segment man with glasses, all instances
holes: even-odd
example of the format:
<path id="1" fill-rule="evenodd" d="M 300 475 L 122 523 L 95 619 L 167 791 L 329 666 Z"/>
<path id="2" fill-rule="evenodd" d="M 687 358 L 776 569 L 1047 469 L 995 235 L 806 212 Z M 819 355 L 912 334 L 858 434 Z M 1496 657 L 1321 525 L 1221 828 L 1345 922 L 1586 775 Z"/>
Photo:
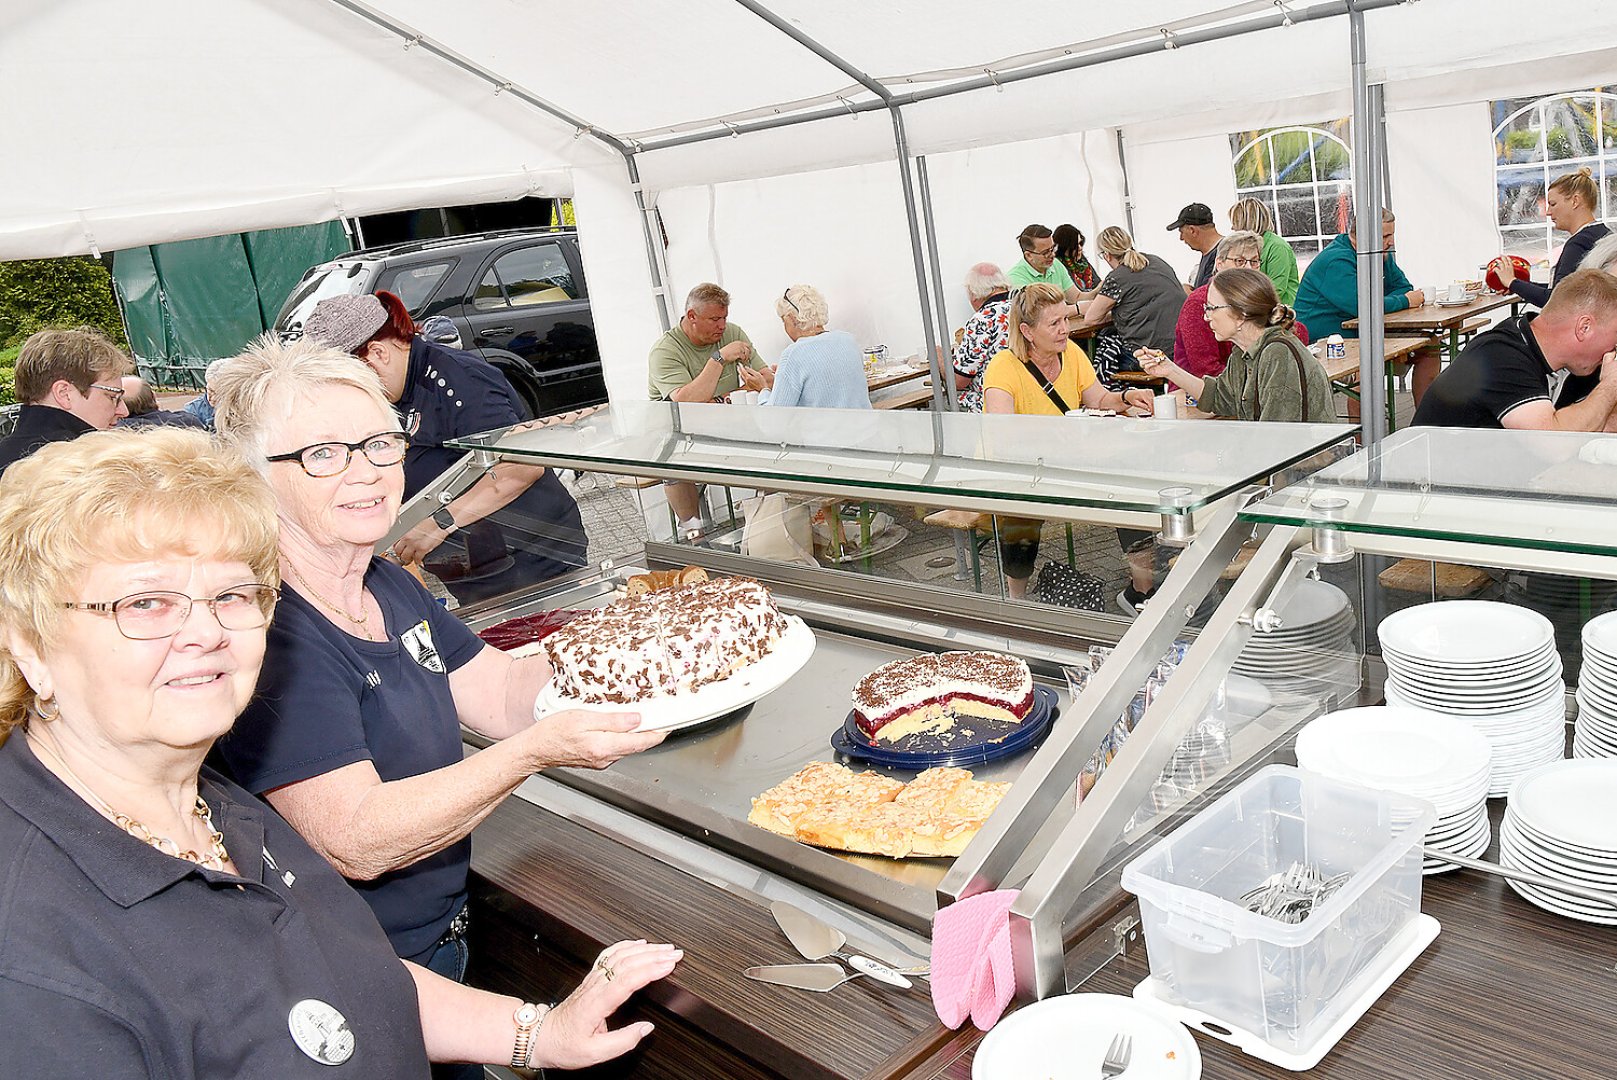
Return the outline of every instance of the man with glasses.
<path id="1" fill-rule="evenodd" d="M 1056 246 L 1052 229 L 1036 223 L 1027 226 L 1016 238 L 1023 257 L 1004 274 L 1013 290 L 1019 290 L 1030 284 L 1037 283 L 1047 284 L 1061 290 L 1067 303 L 1076 305 L 1085 295 L 1076 286 L 1066 268 L 1056 259 Z"/>
<path id="2" fill-rule="evenodd" d="M 14 432 L 0 441 L 0 472 L 48 443 L 71 440 L 91 430 L 106 430 L 127 414 L 121 377 L 134 371 L 128 356 L 99 331 L 89 327 L 72 330 L 51 329 L 40 331 L 27 338 L 18 356 L 14 378 L 15 395 L 22 404 Z"/>
<path id="3" fill-rule="evenodd" d="M 1203 314 L 1211 282 L 1194 290 L 1187 299 L 1176 322 L 1173 360 L 1183 371 L 1201 378 L 1222 374 L 1233 348 L 1232 342 L 1218 342 Z M 1215 249 L 1214 273 L 1233 268 L 1260 269 L 1263 240 L 1256 232 L 1236 231 L 1223 237 Z M 1293 330 L 1305 345 L 1309 341 L 1306 329 L 1298 322 L 1293 324 Z"/>

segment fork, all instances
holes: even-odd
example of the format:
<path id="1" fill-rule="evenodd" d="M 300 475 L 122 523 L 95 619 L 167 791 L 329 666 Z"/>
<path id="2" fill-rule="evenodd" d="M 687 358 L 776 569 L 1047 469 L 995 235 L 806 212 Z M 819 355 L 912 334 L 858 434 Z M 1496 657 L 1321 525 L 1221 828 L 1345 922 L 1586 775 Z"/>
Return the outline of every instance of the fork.
<path id="1" fill-rule="evenodd" d="M 1101 1067 L 1102 1080 L 1110 1080 L 1124 1073 L 1128 1067 L 1131 1055 L 1131 1037 L 1119 1033 L 1112 1041 L 1107 1051 Z"/>

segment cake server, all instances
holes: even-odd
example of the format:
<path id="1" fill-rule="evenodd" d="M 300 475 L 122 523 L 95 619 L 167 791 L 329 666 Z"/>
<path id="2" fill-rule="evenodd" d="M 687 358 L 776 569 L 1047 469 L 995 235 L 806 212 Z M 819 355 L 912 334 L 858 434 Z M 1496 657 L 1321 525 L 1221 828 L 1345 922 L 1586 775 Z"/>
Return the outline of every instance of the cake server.
<path id="1" fill-rule="evenodd" d="M 856 971 L 850 972 L 839 963 L 811 963 L 755 966 L 744 969 L 743 973 L 748 979 L 824 993 L 864 974 L 888 983 L 887 974 L 893 979 L 890 985 L 907 989 L 912 986 L 911 982 L 882 965 L 863 957 L 854 957 Z M 876 972 L 865 965 L 879 967 L 884 971 L 884 976 L 877 976 Z"/>
<path id="2" fill-rule="evenodd" d="M 842 932 L 804 911 L 786 902 L 777 900 L 771 903 L 770 910 L 781 929 L 792 945 L 808 960 L 818 960 L 829 957 L 845 962 L 861 973 L 892 986 L 908 989 L 913 985 L 897 969 L 873 959 L 840 951 L 847 940 Z"/>

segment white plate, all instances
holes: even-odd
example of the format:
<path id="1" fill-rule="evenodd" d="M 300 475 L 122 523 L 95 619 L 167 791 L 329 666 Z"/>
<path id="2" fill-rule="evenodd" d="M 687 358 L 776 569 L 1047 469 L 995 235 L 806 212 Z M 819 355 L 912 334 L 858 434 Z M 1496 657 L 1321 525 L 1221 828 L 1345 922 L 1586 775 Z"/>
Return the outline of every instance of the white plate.
<path id="1" fill-rule="evenodd" d="M 1559 656 L 1552 651 L 1548 651 L 1540 658 L 1519 666 L 1490 665 L 1475 669 L 1438 668 L 1404 662 L 1389 656 L 1384 650 L 1383 655 L 1389 671 L 1406 681 L 1424 681 L 1437 682 L 1463 690 L 1479 690 L 1512 685 L 1523 685 L 1561 674 L 1563 669 Z"/>
<path id="2" fill-rule="evenodd" d="M 1529 681 L 1491 686 L 1466 686 L 1449 682 L 1412 679 L 1395 671 L 1389 671 L 1389 678 L 1402 690 L 1444 701 L 1451 701 L 1466 705 L 1499 704 L 1510 703 L 1512 707 L 1534 703 L 1548 696 L 1550 691 L 1563 685 L 1558 671 L 1550 671 Z"/>
<path id="3" fill-rule="evenodd" d="M 1383 642 L 1380 647 L 1389 666 L 1418 671 L 1437 675 L 1467 678 L 1500 674 L 1517 674 L 1552 664 L 1552 658 L 1559 658 L 1551 642 L 1528 653 L 1513 655 L 1504 659 L 1469 662 L 1454 660 L 1440 660 L 1408 654 Z"/>
<path id="4" fill-rule="evenodd" d="M 1126 1074 L 1127 1080 L 1195 1080 L 1201 1076 L 1201 1054 L 1189 1030 L 1152 1007 L 1130 998 L 1107 994 L 1077 993 L 1046 999 L 1023 1007 L 997 1023 L 978 1047 L 972 1066 L 972 1080 L 1093 1080 L 1100 1075 L 1102 1061 L 1113 1038 L 1120 1033 L 1132 1038 L 1132 1051 Z"/>
<path id="5" fill-rule="evenodd" d="M 1430 799 L 1430 792 L 1445 792 L 1487 773 L 1492 759 L 1488 740 L 1464 720 L 1419 709 L 1392 707 L 1366 707 L 1334 711 L 1311 722 L 1298 733 L 1295 749 L 1299 766 L 1379 790 L 1390 790 Z"/>
<path id="6" fill-rule="evenodd" d="M 1582 632 L 1583 647 L 1586 654 L 1594 653 L 1609 660 L 1613 665 L 1617 665 L 1617 611 L 1604 613 L 1590 620 L 1584 625 Z"/>
<path id="7" fill-rule="evenodd" d="M 1481 725 L 1505 726 L 1557 716 L 1564 718 L 1564 696 L 1557 683 L 1552 692 L 1546 690 L 1538 700 L 1517 704 L 1475 703 L 1408 691 L 1390 680 L 1382 686 L 1388 704 L 1406 705 L 1473 719 Z"/>
<path id="8" fill-rule="evenodd" d="M 660 697 L 629 704 L 579 702 L 556 693 L 552 682 L 540 692 L 534 706 L 536 719 L 557 711 L 576 709 L 598 712 L 638 712 L 642 718 L 639 730 L 673 730 L 703 722 L 753 703 L 783 685 L 805 665 L 814 652 L 816 640 L 813 631 L 799 618 L 786 614 L 787 629 L 773 650 L 757 662 L 744 668 L 728 678 L 702 687 L 691 693 Z"/>
<path id="9" fill-rule="evenodd" d="M 1559 761 L 1519 779 L 1510 792 L 1510 809 L 1522 822 L 1536 831 L 1574 845 L 1599 851 L 1617 852 L 1617 761 L 1605 759 Z"/>
<path id="10" fill-rule="evenodd" d="M 1377 636 L 1398 654 L 1443 663 L 1474 664 L 1505 661 L 1532 654 L 1553 641 L 1553 626 L 1545 617 L 1528 609 L 1493 601 L 1446 600 L 1402 610 L 1382 619 Z"/>

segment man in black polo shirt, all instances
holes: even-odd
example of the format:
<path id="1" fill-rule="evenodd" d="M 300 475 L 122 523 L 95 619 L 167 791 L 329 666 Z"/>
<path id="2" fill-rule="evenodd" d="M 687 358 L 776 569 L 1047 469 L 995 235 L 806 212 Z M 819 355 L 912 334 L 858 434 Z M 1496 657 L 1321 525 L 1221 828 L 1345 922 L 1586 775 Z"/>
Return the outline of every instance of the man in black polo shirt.
<path id="1" fill-rule="evenodd" d="M 1592 269 L 1578 271 L 1560 282 L 1541 313 L 1516 316 L 1477 336 L 1432 384 L 1415 412 L 1414 425 L 1598 432 L 1608 425 L 1617 402 L 1617 278 Z M 1584 400 L 1559 408 L 1554 407 L 1555 394 L 1566 374 L 1585 375 L 1600 369 L 1600 381 Z"/>

